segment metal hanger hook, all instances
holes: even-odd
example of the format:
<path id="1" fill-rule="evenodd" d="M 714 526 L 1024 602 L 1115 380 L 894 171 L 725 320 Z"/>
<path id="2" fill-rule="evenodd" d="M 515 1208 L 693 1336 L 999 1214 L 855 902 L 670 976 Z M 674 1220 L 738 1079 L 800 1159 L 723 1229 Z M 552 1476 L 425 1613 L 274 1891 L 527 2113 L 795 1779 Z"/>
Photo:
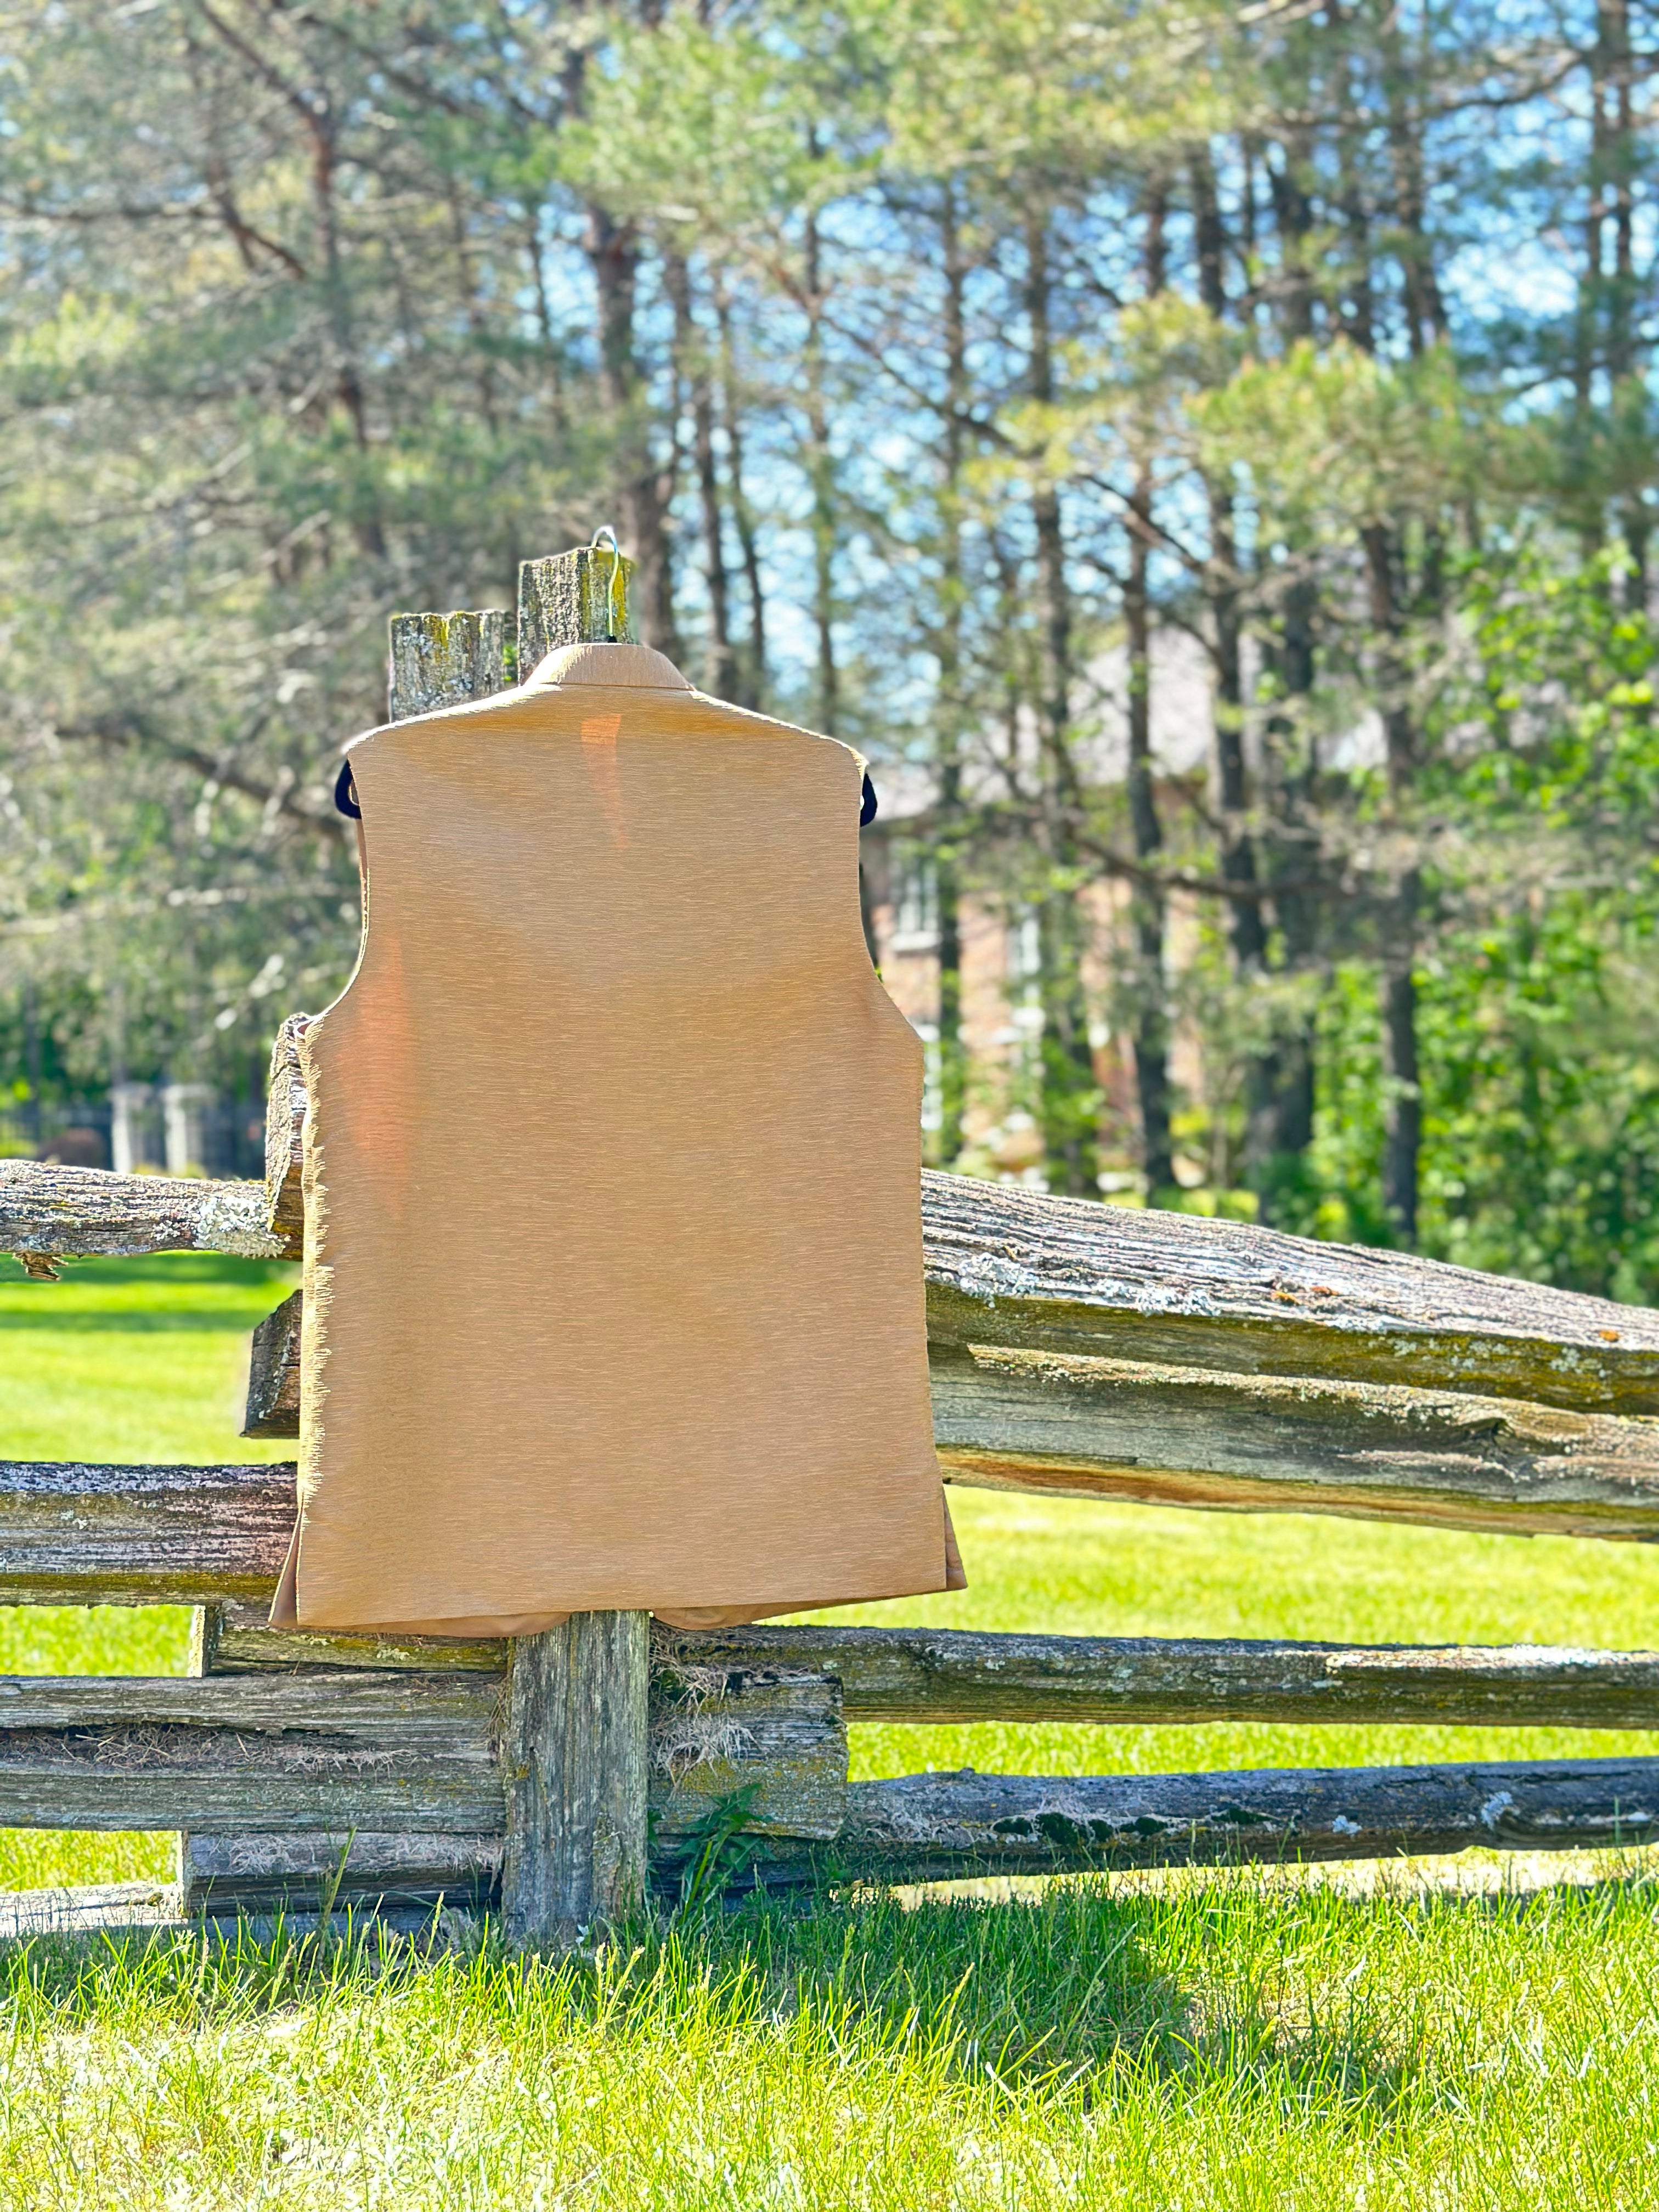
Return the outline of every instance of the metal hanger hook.
<path id="1" fill-rule="evenodd" d="M 609 525 L 598 527 L 590 542 L 590 550 L 599 550 L 601 539 L 608 539 L 611 559 L 608 595 L 608 641 L 617 642 L 618 605 L 622 557 L 615 530 Z"/>

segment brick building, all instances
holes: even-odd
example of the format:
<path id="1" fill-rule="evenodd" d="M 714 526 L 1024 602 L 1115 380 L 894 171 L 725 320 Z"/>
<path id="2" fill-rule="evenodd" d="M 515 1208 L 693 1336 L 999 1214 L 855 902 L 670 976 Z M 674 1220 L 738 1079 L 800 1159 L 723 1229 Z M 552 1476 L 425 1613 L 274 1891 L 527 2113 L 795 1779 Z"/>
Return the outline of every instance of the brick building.
<path id="1" fill-rule="evenodd" d="M 974 1172 L 1042 1185 L 1042 1143 L 1033 1109 L 1036 1049 L 1043 1025 L 1036 913 L 1012 901 L 985 896 L 964 900 L 960 915 L 963 1035 L 968 1073 L 963 1166 Z M 863 838 L 866 921 L 887 989 L 930 1048 L 930 1080 L 923 1121 L 930 1159 L 938 1158 L 939 925 L 935 880 L 927 847 L 937 794 L 932 771 L 899 761 L 873 766 L 881 811 Z M 1103 1098 L 1100 1133 L 1103 1191 L 1128 1196 L 1139 1189 L 1139 1146 L 1133 1042 L 1106 1019 L 1115 945 L 1122 939 L 1129 902 L 1127 886 L 1099 881 L 1083 890 L 1093 953 L 1084 967 L 1090 1004 L 1101 1010 L 1090 1035 Z M 1214 707 L 1209 662 L 1202 647 L 1186 633 L 1166 629 L 1154 638 L 1151 669 L 1152 751 L 1165 820 L 1175 814 L 1176 782 L 1207 775 L 1213 750 Z M 1086 778 L 1100 787 L 1123 782 L 1127 768 L 1127 660 L 1121 645 L 1107 648 L 1078 688 L 1082 736 L 1074 754 Z M 1177 1181 L 1191 1188 L 1212 1181 L 1216 1164 L 1200 1133 L 1220 1102 L 1209 1095 L 1209 1072 L 1194 1029 L 1177 1023 L 1170 1043 Z M 1191 963 L 1200 935 L 1198 902 L 1177 894 L 1170 899 L 1165 952 L 1171 981 Z M 1323 764 L 1330 768 L 1368 766 L 1382 757 L 1381 730 L 1371 715 L 1331 741 Z M 969 770 L 988 796 L 998 787 L 994 768 L 982 763 Z"/>

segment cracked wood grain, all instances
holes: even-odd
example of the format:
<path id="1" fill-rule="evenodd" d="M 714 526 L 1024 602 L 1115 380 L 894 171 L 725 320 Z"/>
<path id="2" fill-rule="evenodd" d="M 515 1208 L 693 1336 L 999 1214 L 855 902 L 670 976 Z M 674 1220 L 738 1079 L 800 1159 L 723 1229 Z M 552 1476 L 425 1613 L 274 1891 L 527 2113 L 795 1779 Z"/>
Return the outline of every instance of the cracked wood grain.
<path id="1" fill-rule="evenodd" d="M 930 1173 L 923 1178 L 924 1244 L 930 1335 L 937 1346 L 1078 1354 L 1241 1375 L 1411 1385 L 1608 1413 L 1659 1413 L 1659 1314 L 1392 1252 L 1317 1243 L 1246 1224 L 1108 1206 Z M 212 1249 L 293 1256 L 289 1235 L 265 1228 L 259 1186 L 130 1178 L 33 1162 L 0 1162 L 0 1249 L 52 1258 L 93 1253 Z M 293 1129 L 278 1116 L 271 1157 L 276 1188 L 292 1173 Z"/>
<path id="2" fill-rule="evenodd" d="M 851 1785 L 843 1832 L 831 1847 L 757 1842 L 750 1880 L 766 1887 L 851 1880 L 902 1883 L 993 1875 L 1248 1863 L 1303 1863 L 1455 1853 L 1472 1847 L 1534 1851 L 1638 1845 L 1659 1835 L 1659 1759 L 1633 1759 L 1054 1778 L 977 1774 L 971 1770 Z"/>
<path id="3" fill-rule="evenodd" d="M 343 1830 L 333 1832 L 188 1835 L 181 1851 L 179 1887 L 180 1907 L 185 1915 L 317 1911 L 326 1896 L 335 1911 L 386 1906 L 483 1908 L 494 1900 L 503 1845 L 499 1831 L 477 1836 Z"/>
<path id="4" fill-rule="evenodd" d="M 1522 1534 L 1553 1533 L 1625 1540 L 1652 1540 L 1659 1532 L 1659 1421 L 1393 1385 L 1248 1375 L 991 1345 L 929 1346 L 935 1438 L 949 1480 L 961 1486 L 1218 1510 L 1308 1511 Z M 246 1434 L 296 1434 L 300 1307 L 296 1294 L 256 1331 Z"/>
<path id="5" fill-rule="evenodd" d="M 817 1672 L 838 1680 L 848 1721 L 951 1724 L 978 1722 L 1188 1724 L 1251 1719 L 1325 1723 L 1544 1726 L 1645 1729 L 1659 1727 L 1659 1653 L 1534 1646 L 1360 1646 L 1268 1640 L 1079 1637 L 786 1624 L 709 1632 L 654 1630 L 659 1667 L 720 1668 L 736 1683 L 748 1668 Z"/>
<path id="6" fill-rule="evenodd" d="M 506 1842 L 501 1879 L 502 1917 L 508 1940 L 516 1946 L 570 1948 L 595 1927 L 624 1920 L 643 1900 L 647 1875 L 648 1768 L 648 1621 L 639 1611 L 575 1613 L 562 1626 L 513 1643 L 503 1757 L 506 1792 Z"/>
<path id="7" fill-rule="evenodd" d="M 495 1745 L 499 1683 L 459 1672 L 389 1674 L 299 1672 L 203 1679 L 9 1677 L 0 1680 L 0 1825 L 117 1830 L 185 1827 L 199 1832 L 378 1829 L 471 1833 L 500 1827 L 503 1797 Z"/>
<path id="8" fill-rule="evenodd" d="M 657 1632 L 652 1643 L 649 1815 L 653 1854 L 672 1856 L 696 1838 L 722 1801 L 747 1793 L 743 1833 L 831 1839 L 840 1832 L 846 1809 L 848 1752 L 841 1680 L 829 1670 L 757 1661 L 752 1656 L 728 1667 L 713 1651 L 690 1656 Z"/>
<path id="9" fill-rule="evenodd" d="M 294 1522 L 294 1466 L 121 1466 L 83 1462 L 0 1462 L 0 1601 L 14 1604 L 210 1604 L 228 1597 L 269 1604 Z"/>
<path id="10" fill-rule="evenodd" d="M 260 1183 L 147 1176 L 132 1176 L 23 1159 L 0 1159 L 0 1251 L 45 1259 L 200 1250 L 268 1259 L 290 1256 L 289 1240 L 267 1224 L 264 1188 Z"/>

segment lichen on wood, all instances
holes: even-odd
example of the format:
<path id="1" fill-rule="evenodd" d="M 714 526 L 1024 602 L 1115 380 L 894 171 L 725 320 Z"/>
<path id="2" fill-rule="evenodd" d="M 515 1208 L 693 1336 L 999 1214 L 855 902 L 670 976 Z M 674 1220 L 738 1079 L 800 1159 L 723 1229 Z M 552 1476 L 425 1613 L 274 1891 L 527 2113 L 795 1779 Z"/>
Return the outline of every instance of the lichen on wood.
<path id="1" fill-rule="evenodd" d="M 501 1819 L 501 1778 L 494 1735 L 498 1699 L 495 1683 L 465 1673 L 376 1674 L 299 1671 L 257 1676 L 185 1678 L 0 1678 L 0 1824 L 101 1830 L 185 1827 L 202 1832 L 365 1827 L 475 1833 L 495 1830 Z"/>
<path id="2" fill-rule="evenodd" d="M 656 1629 L 659 1665 L 738 1681 L 769 1669 L 830 1675 L 839 1683 L 846 1719 L 887 1723 L 1040 1723 L 1195 1724 L 1237 1721 L 1626 1729 L 1659 1729 L 1659 1653 L 1533 1646 L 1362 1646 L 1270 1640 L 1084 1637 L 787 1624 L 697 1632 Z"/>
<path id="3" fill-rule="evenodd" d="M 304 1220 L 301 1182 L 303 1130 L 307 1095 L 298 1044 L 311 1017 L 297 1013 L 283 1020 L 273 1043 L 268 1078 L 265 1143 L 264 1212 L 268 1228 L 281 1242 L 282 1255 L 297 1259 L 303 1255 Z"/>
<path id="4" fill-rule="evenodd" d="M 1324 1243 L 1246 1224 L 1097 1204 L 927 1171 L 923 1177 L 924 1248 L 930 1337 L 935 1343 L 1067 1352 L 1241 1374 L 1398 1383 L 1613 1413 L 1659 1413 L 1659 1313 L 1396 1252 Z"/>
<path id="5" fill-rule="evenodd" d="M 0 1602 L 57 1605 L 218 1603 L 228 1598 L 267 1603 L 286 1553 L 293 1524 L 295 1471 L 294 1465 L 182 1466 L 0 1462 Z"/>
<path id="6" fill-rule="evenodd" d="M 246 1437 L 277 1438 L 299 1437 L 300 1366 L 298 1350 L 302 1310 L 302 1293 L 296 1290 L 255 1328 L 252 1336 L 244 1424 L 240 1433 Z"/>
<path id="7" fill-rule="evenodd" d="M 619 563 L 608 548 L 586 547 L 560 556 L 521 562 L 519 574 L 518 621 L 518 680 L 525 682 L 548 653 L 571 643 L 631 639 L 634 562 L 623 556 Z"/>
<path id="8" fill-rule="evenodd" d="M 1057 1778 L 943 1771 L 850 1785 L 842 1832 L 830 1847 L 757 1839 L 742 1879 L 769 1887 L 854 1881 L 894 1883 L 1170 1866 L 1310 1863 L 1456 1853 L 1470 1848 L 1537 1851 L 1637 1846 L 1659 1838 L 1659 1758 Z"/>
<path id="9" fill-rule="evenodd" d="M 747 1663 L 737 1665 L 690 1662 L 659 1631 L 652 1650 L 649 1806 L 653 1850 L 668 1851 L 696 1834 L 716 1806 L 744 1793 L 744 1832 L 830 1839 L 838 1833 L 845 1814 L 848 1752 L 840 1680 L 826 1671 Z"/>
<path id="10" fill-rule="evenodd" d="M 499 1832 L 476 1836 L 348 1830 L 331 1832 L 189 1835 L 185 1840 L 179 1864 L 179 1905 L 185 1915 L 316 1911 L 325 1897 L 337 1914 L 392 1906 L 483 1908 L 492 1903 L 499 1875 L 503 1840 Z"/>
<path id="11" fill-rule="evenodd" d="M 0 1159 L 0 1252 L 63 1257 L 139 1255 L 164 1251 L 212 1251 L 264 1259 L 289 1256 L 289 1240 L 269 1227 L 261 1183 L 118 1174 L 28 1159 Z"/>
<path id="12" fill-rule="evenodd" d="M 507 1662 L 509 1646 L 505 1639 L 431 1638 L 369 1630 L 351 1635 L 270 1627 L 268 1595 L 263 1602 L 230 1597 L 212 1610 L 211 1621 L 204 1624 L 204 1672 L 260 1672 L 274 1668 L 302 1665 L 376 1670 L 457 1668 L 474 1672 L 502 1674 Z"/>
<path id="13" fill-rule="evenodd" d="M 515 1642 L 510 1668 L 503 1757 L 507 1818 L 502 1880 L 503 1917 L 509 1941 L 516 1944 L 569 1948 L 592 1926 L 618 1922 L 638 1906 L 645 1891 L 647 1823 L 649 1671 L 647 1618 L 638 1612 L 576 1613 L 562 1626 Z"/>
<path id="14" fill-rule="evenodd" d="M 394 614 L 389 620 L 388 720 L 395 722 L 494 695 L 513 681 L 507 613 L 501 609 L 477 611 Z"/>

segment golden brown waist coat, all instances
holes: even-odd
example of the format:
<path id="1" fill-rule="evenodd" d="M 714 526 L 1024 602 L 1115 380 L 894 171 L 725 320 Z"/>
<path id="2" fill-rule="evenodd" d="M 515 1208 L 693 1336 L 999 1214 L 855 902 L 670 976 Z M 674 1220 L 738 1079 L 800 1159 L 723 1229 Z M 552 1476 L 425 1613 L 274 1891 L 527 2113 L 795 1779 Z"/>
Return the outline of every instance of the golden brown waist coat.
<path id="1" fill-rule="evenodd" d="M 520 690 L 372 732 L 349 748 L 365 845 L 365 940 L 351 983 L 304 1035 L 306 1252 L 299 1524 L 272 1620 L 306 1627 L 477 1635 L 531 1633 L 578 1609 L 646 1608 L 690 1626 L 960 1585 L 932 1439 L 918 1194 L 922 1047 L 873 974 L 861 931 L 856 866 L 861 763 L 846 747 L 698 695 L 660 654 L 623 644 L 556 653 Z"/>

